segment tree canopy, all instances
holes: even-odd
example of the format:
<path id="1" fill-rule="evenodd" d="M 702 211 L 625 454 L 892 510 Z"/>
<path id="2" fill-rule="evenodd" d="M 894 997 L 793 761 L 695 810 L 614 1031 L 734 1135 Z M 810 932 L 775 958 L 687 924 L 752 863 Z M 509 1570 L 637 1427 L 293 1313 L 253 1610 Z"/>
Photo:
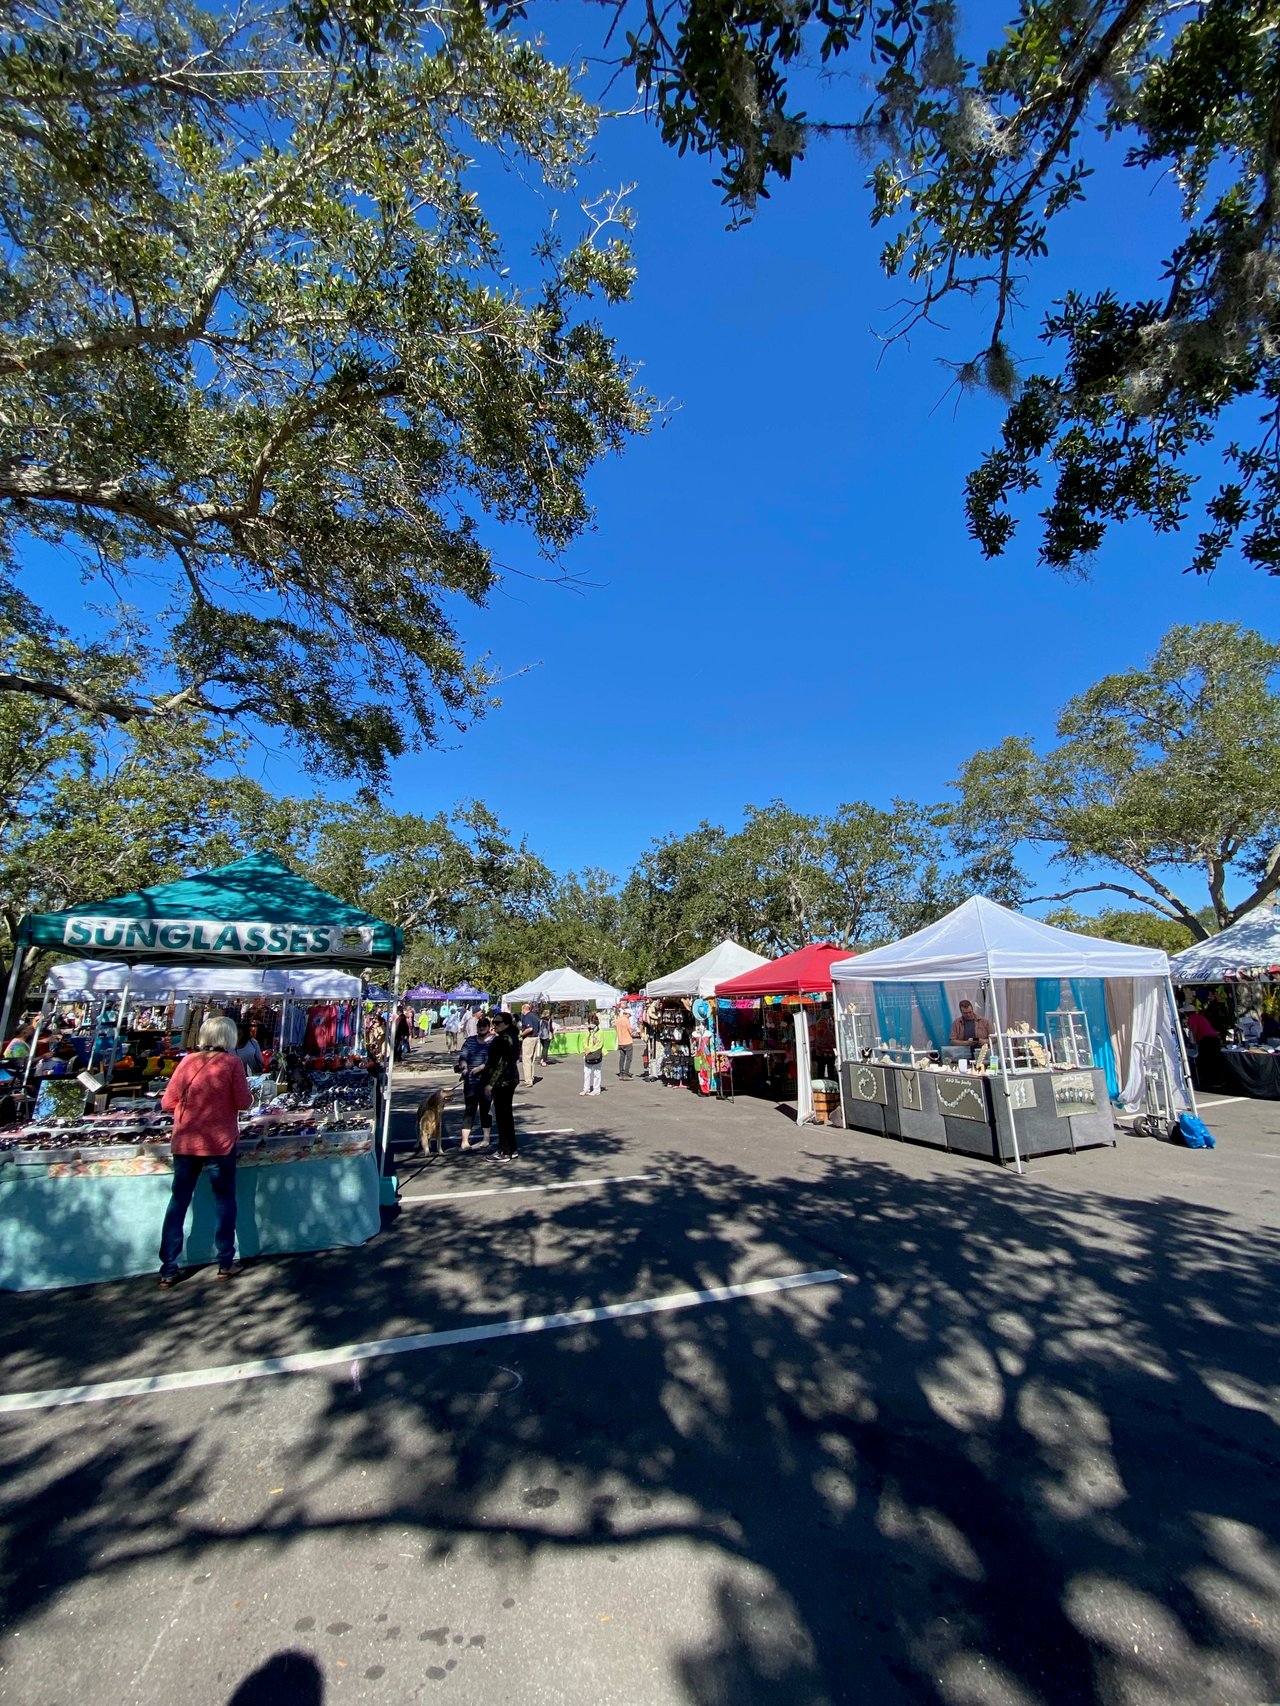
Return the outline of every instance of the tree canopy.
<path id="1" fill-rule="evenodd" d="M 160 718 L 124 723 L 88 714 L 73 703 L 23 694 L 0 694 L 0 958 L 7 961 L 23 913 L 50 910 L 184 876 L 269 846 L 290 861 L 305 860 L 317 807 L 309 802 L 278 799 L 245 773 L 246 743 L 187 707 Z M 32 640 L 0 625 L 0 669 L 56 673 L 78 695 L 128 697 L 146 677 L 152 660 L 126 633 L 87 650 L 64 641 Z"/>
<path id="2" fill-rule="evenodd" d="M 1116 894 L 1184 927 L 1196 941 L 1213 932 L 1182 887 L 1193 874 L 1203 885 L 1216 927 L 1221 929 L 1280 889 L 1280 646 L 1233 623 L 1172 628 L 1146 666 L 1107 676 L 1067 705 L 1058 719 L 1060 744 L 1042 756 L 1025 737 L 1012 737 L 970 759 L 959 772 L 956 839 L 964 849 L 1013 855 L 1021 845 L 1047 849 L 1052 862 L 1073 876 L 1102 868 L 1103 876 L 1044 898 L 1060 901 L 1091 892 Z"/>
<path id="3" fill-rule="evenodd" d="M 56 653 L 0 677 L 0 690 L 65 702 L 126 723 L 190 710 L 266 722 L 338 773 L 379 777 L 388 758 L 449 724 L 464 728 L 492 697 L 492 670 L 464 654 L 449 607 L 456 598 L 482 604 L 495 579 L 484 523 L 517 523 L 552 557 L 589 521 L 583 479 L 597 459 L 646 426 L 648 402 L 596 315 L 631 289 L 626 208 L 612 195 L 580 210 L 572 199 L 598 115 L 574 90 L 571 74 L 464 3 L 313 10 L 264 0 L 225 11 L 182 0 L 67 0 L 44 8 L 10 0 L 0 7 L 0 536 L 0 601 L 9 622 L 37 639 L 52 637 L 29 567 L 31 537 L 70 548 L 114 596 L 145 594 L 159 642 L 125 700 L 59 674 Z M 552 222 L 530 258 L 511 255 L 473 188 L 475 159 L 519 168 L 540 186 Z"/>
<path id="4" fill-rule="evenodd" d="M 659 839 L 639 860 L 622 890 L 622 920 L 653 976 L 728 937 L 771 957 L 823 938 L 865 947 L 912 932 L 948 911 L 976 889 L 1004 902 L 1014 899 L 1010 867 L 976 847 L 973 861 L 955 856 L 941 809 L 895 798 L 888 810 L 864 801 L 846 802 L 830 815 L 798 813 L 778 799 L 763 807 L 747 806 L 740 831 L 704 823 L 686 836 Z"/>
<path id="5" fill-rule="evenodd" d="M 1016 500 L 1045 488 L 1039 552 L 1054 569 L 1083 569 L 1112 524 L 1137 515 L 1164 532 L 1199 514 L 1185 566 L 1208 572 L 1232 549 L 1268 573 L 1280 572 L 1280 329 L 1277 240 L 1280 229 L 1280 40 L 1269 0 L 1026 0 L 976 24 L 948 0 L 755 0 L 749 7 L 694 0 L 656 7 L 633 0 L 601 0 L 614 22 L 609 38 L 645 93 L 669 144 L 714 158 L 727 204 L 746 217 L 821 137 L 851 136 L 868 162 L 872 223 L 885 228 L 884 271 L 908 286 L 898 334 L 954 314 L 981 327 L 968 347 L 946 351 L 960 383 L 986 385 L 1008 405 L 1002 435 L 967 483 L 968 525 L 988 556 L 1005 551 L 1017 527 Z M 1122 172 L 1142 177 L 1144 191 L 1170 186 L 1168 215 L 1153 198 L 1152 241 L 1147 287 L 1130 297 L 1110 285 L 1064 293 L 1043 319 L 1039 357 L 1015 341 L 1015 311 L 1069 219 L 1109 223 L 1108 185 Z M 1216 444 L 1223 475 L 1196 503 L 1197 457 Z"/>
<path id="6" fill-rule="evenodd" d="M 465 977 L 499 993 L 559 963 L 633 990 L 729 937 L 772 957 L 821 938 L 863 948 L 915 932 L 976 892 L 1009 905 L 1052 904 L 1065 927 L 1177 951 L 1280 892 L 1280 644 L 1231 623 L 1172 628 L 1146 664 L 1107 676 L 1064 706 L 1050 751 L 1013 735 L 963 765 L 952 803 L 846 801 L 827 814 L 801 812 L 781 799 L 746 808 L 736 828 L 704 821 L 686 834 L 658 837 L 621 876 L 594 867 L 558 875 L 484 804 L 473 799 L 430 814 L 398 813 L 371 799 L 276 798 L 245 771 L 251 747 L 192 708 L 121 724 L 61 700 L 0 695 L 0 948 L 14 940 L 18 918 L 173 878 L 265 848 L 275 852 L 328 890 L 404 929 L 406 981 L 451 986 Z M 88 695 L 131 695 L 153 665 L 137 635 L 125 631 L 95 650 L 0 629 L 0 668 L 57 670 Z M 1069 884 L 1053 894 L 1036 894 L 1018 862 L 1031 849 Z M 1067 904 L 1091 893 L 1111 903 L 1092 917 Z"/>

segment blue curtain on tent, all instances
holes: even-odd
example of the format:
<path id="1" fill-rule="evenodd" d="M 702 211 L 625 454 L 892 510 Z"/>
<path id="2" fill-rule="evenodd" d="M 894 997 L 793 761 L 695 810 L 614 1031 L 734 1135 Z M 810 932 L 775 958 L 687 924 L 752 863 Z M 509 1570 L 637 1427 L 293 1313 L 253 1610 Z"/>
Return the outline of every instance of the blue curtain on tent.
<path id="1" fill-rule="evenodd" d="M 884 1041 L 896 1040 L 904 1045 L 911 1043 L 913 1036 L 913 1014 L 918 1013 L 931 1048 L 939 1049 L 949 1040 L 950 1028 L 945 986 L 942 982 L 874 983 L 873 988 L 879 1034 Z"/>
<path id="2" fill-rule="evenodd" d="M 1048 1037 L 1047 1012 L 1058 1009 L 1061 1003 L 1061 980 L 1057 978 L 1036 978 L 1035 983 L 1036 1009 L 1036 1022 L 1035 1029 Z"/>
<path id="3" fill-rule="evenodd" d="M 951 1018 L 948 1004 L 945 984 L 941 982 L 919 982 L 911 985 L 915 999 L 931 1048 L 939 1050 L 949 1043 Z"/>
<path id="4" fill-rule="evenodd" d="M 1086 1016 L 1095 1062 L 1104 1072 L 1109 1095 L 1114 1099 L 1119 1093 L 1119 1079 L 1106 1008 L 1104 979 L 1070 979 L 1071 994 L 1077 1006 Z"/>
<path id="5" fill-rule="evenodd" d="M 896 1042 L 908 1046 L 912 1039 L 913 998 L 911 985 L 899 983 L 876 983 L 873 989 L 879 1037 L 886 1043 Z"/>

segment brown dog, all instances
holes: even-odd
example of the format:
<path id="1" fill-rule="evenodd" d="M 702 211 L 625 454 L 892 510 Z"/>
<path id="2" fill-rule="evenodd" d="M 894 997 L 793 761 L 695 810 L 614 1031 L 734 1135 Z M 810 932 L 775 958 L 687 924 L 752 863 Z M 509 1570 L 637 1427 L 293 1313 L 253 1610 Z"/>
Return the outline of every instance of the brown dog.
<path id="1" fill-rule="evenodd" d="M 420 1104 L 417 1113 L 417 1130 L 420 1150 L 429 1155 L 433 1152 L 433 1143 L 437 1153 L 443 1154 L 442 1120 L 445 1097 L 440 1089 L 430 1091 Z"/>

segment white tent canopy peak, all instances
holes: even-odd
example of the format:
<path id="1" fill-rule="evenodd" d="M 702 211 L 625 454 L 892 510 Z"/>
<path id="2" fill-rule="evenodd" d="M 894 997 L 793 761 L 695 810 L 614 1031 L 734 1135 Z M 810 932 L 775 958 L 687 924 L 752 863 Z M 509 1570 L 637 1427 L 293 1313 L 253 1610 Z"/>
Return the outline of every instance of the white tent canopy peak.
<path id="1" fill-rule="evenodd" d="M 1014 912 L 979 895 L 968 900 L 941 919 L 897 943 L 831 965 L 834 982 L 858 982 L 1052 977 L 1075 978 L 1167 978 L 1170 964 L 1164 951 L 1076 934 Z"/>
<path id="2" fill-rule="evenodd" d="M 680 996 L 707 997 L 713 995 L 718 984 L 769 963 L 768 959 L 727 938 L 686 965 L 647 984 L 642 993 L 649 997 Z"/>
<path id="3" fill-rule="evenodd" d="M 519 1002 L 596 1004 L 600 1006 L 613 1006 L 621 997 L 621 991 L 604 982 L 586 977 L 570 967 L 561 967 L 543 973 L 504 996 L 504 1005 L 510 1007 Z"/>
<path id="4" fill-rule="evenodd" d="M 1171 957 L 1171 972 L 1176 982 L 1183 984 L 1217 981 L 1232 974 L 1280 965 L 1280 914 L 1265 903 L 1249 911 L 1223 931 L 1205 941 L 1193 944 Z"/>

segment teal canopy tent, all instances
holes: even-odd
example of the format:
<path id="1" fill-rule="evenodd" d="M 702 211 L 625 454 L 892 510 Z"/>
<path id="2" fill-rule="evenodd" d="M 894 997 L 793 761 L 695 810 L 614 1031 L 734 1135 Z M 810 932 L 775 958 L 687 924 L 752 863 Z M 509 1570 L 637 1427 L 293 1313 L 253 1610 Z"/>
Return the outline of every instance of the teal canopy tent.
<path id="1" fill-rule="evenodd" d="M 77 957 L 107 958 L 125 962 L 151 962 L 170 955 L 185 965 L 233 962 L 256 965 L 313 964 L 357 969 L 372 964 L 393 964 L 403 950 L 402 932 L 320 889 L 270 854 L 260 853 L 199 875 L 55 913 L 27 915 L 18 930 L 18 950 L 51 949 Z"/>
<path id="2" fill-rule="evenodd" d="M 110 959 L 130 965 L 172 959 L 180 965 L 231 964 L 256 966 L 319 965 L 355 970 L 378 963 L 393 968 L 391 1001 L 397 988 L 404 933 L 308 882 L 271 853 L 259 853 L 198 875 L 54 913 L 26 915 L 20 924 L 0 1025 L 0 1036 L 6 1036 L 25 958 L 35 950 L 54 950 L 74 958 Z M 389 1135 L 389 1074 L 382 1129 L 384 1159 Z"/>
<path id="3" fill-rule="evenodd" d="M 19 926 L 0 1030 L 5 1036 L 25 960 L 33 951 L 52 950 L 74 959 L 112 959 L 128 967 L 118 1003 L 117 1036 L 127 1008 L 130 978 L 136 965 L 284 968 L 307 965 L 355 970 L 379 965 L 390 985 L 387 1012 L 389 1025 L 398 986 L 403 937 L 399 930 L 311 884 L 271 854 L 261 853 L 186 879 L 52 913 L 28 915 Z M 26 1290 L 144 1272 L 152 1261 L 152 1241 L 170 1187 L 165 1175 L 60 1178 L 8 1167 L 0 1184 L 0 1287 Z M 396 1200 L 397 1181 L 389 1169 L 393 1058 L 377 1062 L 373 1132 L 348 1152 L 308 1155 L 269 1167 L 247 1159 L 237 1184 L 240 1248 L 251 1253 L 339 1247 L 363 1243 L 378 1230 L 380 1205 Z M 188 1260 L 207 1260 L 208 1238 L 198 1203 L 187 1244 Z"/>

